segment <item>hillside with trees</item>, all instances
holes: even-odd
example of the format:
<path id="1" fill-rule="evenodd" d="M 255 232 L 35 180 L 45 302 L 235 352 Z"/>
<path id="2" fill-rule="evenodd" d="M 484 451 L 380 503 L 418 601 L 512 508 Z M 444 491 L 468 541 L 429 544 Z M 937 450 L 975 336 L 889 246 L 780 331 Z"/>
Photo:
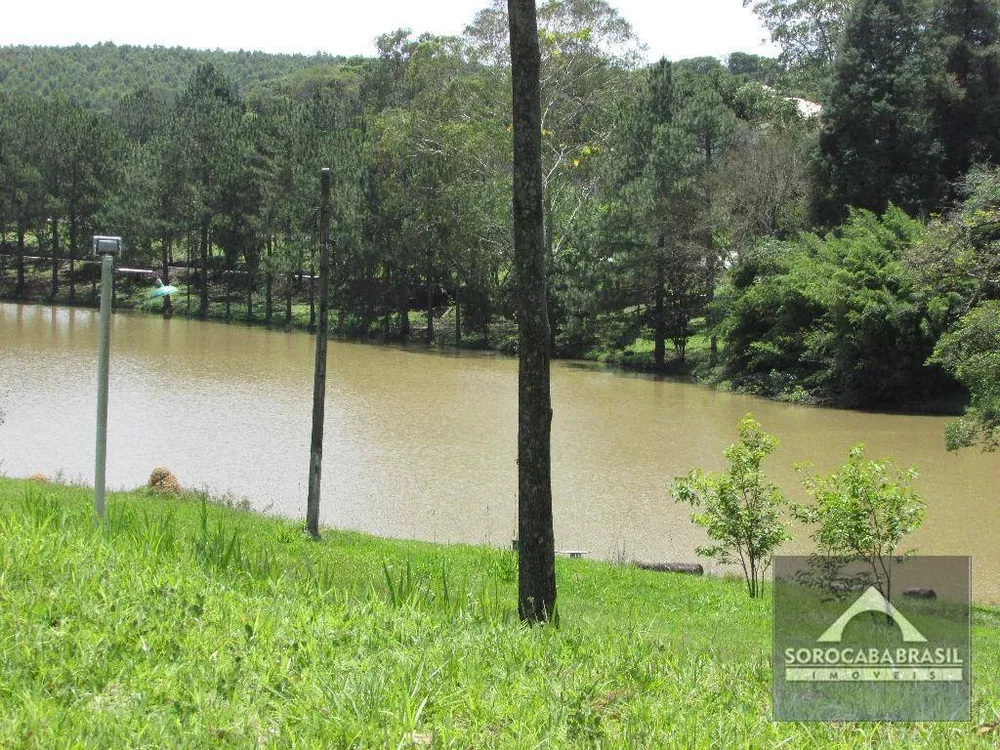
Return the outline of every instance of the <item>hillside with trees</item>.
<path id="1" fill-rule="evenodd" d="M 245 95 L 251 95 L 257 87 L 284 78 L 293 83 L 304 75 L 315 77 L 330 74 L 338 68 L 360 62 L 337 56 L 272 54 L 255 51 L 196 50 L 176 47 L 143 47 L 103 43 L 68 47 L 14 46 L 0 47 L 0 89 L 10 94 L 44 97 L 61 97 L 84 109 L 95 111 L 110 111 L 127 95 L 137 90 L 148 89 L 160 101 L 170 102 L 180 93 L 199 66 L 212 65 L 228 78 L 236 89 Z"/>
<path id="2" fill-rule="evenodd" d="M 749 2 L 783 50 L 776 60 L 746 54 L 644 64 L 636 32 L 608 3 L 550 0 L 540 6 L 543 187 L 551 349 L 556 356 L 586 357 L 697 376 L 770 397 L 874 408 L 926 408 L 957 398 L 980 382 L 961 365 L 963 335 L 982 322 L 976 311 L 999 300 L 996 226 L 1000 208 L 1000 10 L 996 1 L 829 0 Z M 379 38 L 377 57 L 356 60 L 102 46 L 0 52 L 0 295 L 89 303 L 88 236 L 98 232 L 125 236 L 131 265 L 153 268 L 182 285 L 181 312 L 291 326 L 305 305 L 314 324 L 318 170 L 333 168 L 335 259 L 332 271 L 333 325 L 340 335 L 513 350 L 514 297 L 511 201 L 511 94 L 506 4 L 493 3 L 458 37 L 415 36 L 402 29 Z M 819 117 L 802 114 L 801 95 L 823 104 Z"/>

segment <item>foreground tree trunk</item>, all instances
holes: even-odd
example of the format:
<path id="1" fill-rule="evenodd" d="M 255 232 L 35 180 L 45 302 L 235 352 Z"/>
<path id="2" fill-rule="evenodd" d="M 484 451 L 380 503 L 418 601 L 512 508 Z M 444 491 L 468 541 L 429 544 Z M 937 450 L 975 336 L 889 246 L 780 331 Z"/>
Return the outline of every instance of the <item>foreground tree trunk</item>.
<path id="1" fill-rule="evenodd" d="M 513 92 L 513 128 L 514 136 L 513 191 L 514 261 L 517 283 L 517 311 L 519 334 L 518 458 L 519 612 L 521 618 L 529 622 L 545 622 L 555 617 L 556 592 L 550 449 L 551 410 L 549 376 L 549 327 L 546 286 L 546 254 L 542 205 L 540 80 L 540 58 L 535 0 L 508 0 Z"/>

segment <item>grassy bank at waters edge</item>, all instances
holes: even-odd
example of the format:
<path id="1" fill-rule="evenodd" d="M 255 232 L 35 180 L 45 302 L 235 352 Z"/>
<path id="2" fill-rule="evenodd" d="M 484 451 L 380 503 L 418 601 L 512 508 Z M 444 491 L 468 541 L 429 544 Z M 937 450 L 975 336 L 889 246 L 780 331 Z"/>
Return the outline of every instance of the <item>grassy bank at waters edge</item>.
<path id="1" fill-rule="evenodd" d="M 387 540 L 328 529 L 318 544 L 303 536 L 300 524 L 222 506 L 193 497 L 170 500 L 140 491 L 110 495 L 108 527 L 95 524 L 89 489 L 0 478 L 0 747 L 608 747 L 746 748 L 753 747 L 997 747 L 1000 731 L 1000 610 L 976 609 L 974 616 L 974 722 L 953 724 L 777 724 L 770 721 L 770 599 L 747 600 L 742 582 L 646 572 L 613 564 L 566 559 L 557 562 L 562 628 L 527 628 L 515 620 L 516 560 L 510 551 Z"/>

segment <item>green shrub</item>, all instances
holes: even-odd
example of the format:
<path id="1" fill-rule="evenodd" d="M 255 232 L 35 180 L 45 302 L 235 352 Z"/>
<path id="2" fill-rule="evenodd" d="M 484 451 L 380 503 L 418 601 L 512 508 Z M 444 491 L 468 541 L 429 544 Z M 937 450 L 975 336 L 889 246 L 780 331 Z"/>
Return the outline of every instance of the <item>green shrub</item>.
<path id="1" fill-rule="evenodd" d="M 705 474 L 697 468 L 686 476 L 675 479 L 671 491 L 677 502 L 685 502 L 703 511 L 692 515 L 692 520 L 707 531 L 709 539 L 718 543 L 711 546 L 698 548 L 698 554 L 726 564 L 738 559 L 742 567 L 750 598 L 760 595 L 763 577 L 770 564 L 773 552 L 782 542 L 791 538 L 779 513 L 784 501 L 779 488 L 764 477 L 761 471 L 761 463 L 778 445 L 777 438 L 764 432 L 751 413 L 740 421 L 738 428 L 740 440 L 726 448 L 724 454 L 730 465 L 728 472 Z"/>

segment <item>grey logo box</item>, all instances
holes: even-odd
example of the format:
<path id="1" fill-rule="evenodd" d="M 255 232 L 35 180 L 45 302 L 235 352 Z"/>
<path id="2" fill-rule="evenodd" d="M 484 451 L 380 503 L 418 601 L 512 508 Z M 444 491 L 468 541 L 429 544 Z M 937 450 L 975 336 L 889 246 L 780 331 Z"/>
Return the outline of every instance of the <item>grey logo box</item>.
<path id="1" fill-rule="evenodd" d="M 774 718 L 779 721 L 965 721 L 971 719 L 971 656 L 970 649 L 971 559 L 967 557 L 916 556 L 884 559 L 873 565 L 845 558 L 777 556 L 773 565 L 773 698 Z"/>

